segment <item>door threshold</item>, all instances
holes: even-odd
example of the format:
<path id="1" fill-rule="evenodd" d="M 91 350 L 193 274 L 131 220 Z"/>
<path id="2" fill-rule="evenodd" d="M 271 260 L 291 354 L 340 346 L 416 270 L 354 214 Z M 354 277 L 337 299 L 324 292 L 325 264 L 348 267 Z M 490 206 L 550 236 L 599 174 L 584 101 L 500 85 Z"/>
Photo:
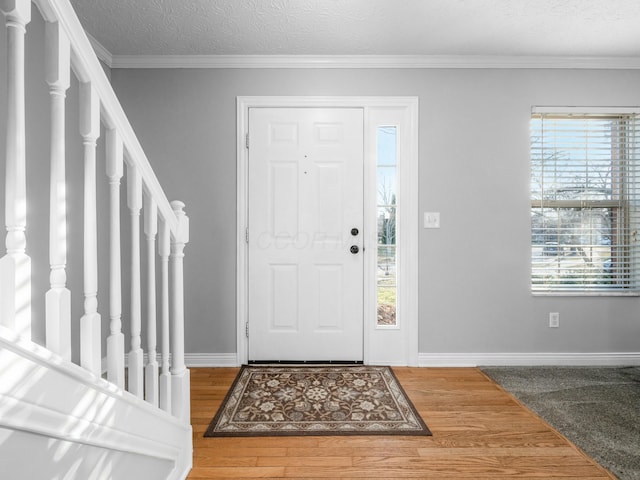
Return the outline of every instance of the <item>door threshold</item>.
<path id="1" fill-rule="evenodd" d="M 333 360 L 315 360 L 313 361 L 307 360 L 251 360 L 247 362 L 250 365 L 264 365 L 268 364 L 279 365 L 346 365 L 363 365 L 363 361 L 355 361 Z"/>

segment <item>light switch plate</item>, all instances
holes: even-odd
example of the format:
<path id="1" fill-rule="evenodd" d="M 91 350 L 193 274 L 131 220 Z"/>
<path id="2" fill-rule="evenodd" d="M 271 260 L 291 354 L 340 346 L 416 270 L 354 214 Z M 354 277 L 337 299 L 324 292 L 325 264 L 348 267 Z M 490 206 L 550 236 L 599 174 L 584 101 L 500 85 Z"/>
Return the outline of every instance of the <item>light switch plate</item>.
<path id="1" fill-rule="evenodd" d="M 424 228 L 440 228 L 440 213 L 438 212 L 424 212 Z"/>

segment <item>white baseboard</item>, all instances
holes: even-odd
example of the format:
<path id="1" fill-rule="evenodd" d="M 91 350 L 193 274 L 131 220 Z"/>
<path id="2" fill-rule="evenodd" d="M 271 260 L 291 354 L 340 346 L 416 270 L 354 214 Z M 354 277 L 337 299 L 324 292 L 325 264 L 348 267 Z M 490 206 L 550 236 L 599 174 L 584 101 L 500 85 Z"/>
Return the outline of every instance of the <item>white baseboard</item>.
<path id="1" fill-rule="evenodd" d="M 238 367 L 239 365 L 236 353 L 186 353 L 184 357 L 186 366 L 195 368 L 210 367 Z M 107 357 L 102 357 L 102 374 L 106 374 L 107 370 Z M 148 363 L 148 354 L 144 353 L 143 361 L 145 365 Z M 125 366 L 128 366 L 128 354 L 125 354 Z M 157 356 L 157 362 L 161 364 L 161 357 L 159 353 Z"/>
<path id="2" fill-rule="evenodd" d="M 621 365 L 640 366 L 640 352 L 586 353 L 537 353 L 444 353 L 440 354 L 420 353 L 418 359 L 419 367 L 464 367 L 487 366 L 534 366 L 538 365 L 561 366 L 616 366 Z M 235 353 L 186 353 L 185 362 L 188 367 L 239 367 Z M 370 364 L 378 364 L 376 361 Z"/>
<path id="3" fill-rule="evenodd" d="M 586 353 L 534 353 L 418 353 L 418 366 L 423 367 L 466 367 L 489 366 L 616 366 L 622 365 L 631 366 L 640 366 L 640 352 Z M 188 368 L 217 367 L 239 367 L 236 353 L 185 353 L 185 363 Z M 106 357 L 103 361 L 106 372 Z M 145 354 L 145 365 L 147 361 L 147 355 Z M 379 362 L 371 362 L 373 366 Z"/>
<path id="4" fill-rule="evenodd" d="M 640 365 L 640 352 L 616 352 L 612 353 L 419 353 L 419 367 L 465 367 L 488 366 L 617 366 L 621 365 L 636 366 Z"/>
<path id="5" fill-rule="evenodd" d="M 239 366 L 236 353 L 185 353 L 185 363 L 187 367 L 235 367 Z"/>
<path id="6" fill-rule="evenodd" d="M 621 365 L 640 366 L 640 352 L 586 353 L 537 353 L 444 353 L 440 354 L 420 353 L 418 360 L 419 367 L 464 367 L 487 366 L 534 366 L 538 365 L 561 366 L 617 366 Z M 186 353 L 185 362 L 188 367 L 239 367 L 235 353 Z M 370 364 L 378 364 L 376 361 Z"/>

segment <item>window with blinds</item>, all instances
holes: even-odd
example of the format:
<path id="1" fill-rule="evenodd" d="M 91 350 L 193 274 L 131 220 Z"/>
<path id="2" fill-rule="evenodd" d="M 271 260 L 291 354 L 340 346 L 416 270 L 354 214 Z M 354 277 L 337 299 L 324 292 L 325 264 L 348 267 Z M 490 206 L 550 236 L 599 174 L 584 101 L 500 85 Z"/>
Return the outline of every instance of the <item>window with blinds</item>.
<path id="1" fill-rule="evenodd" d="M 640 127 L 637 114 L 631 111 L 586 113 L 580 112 L 551 113 L 534 109 L 531 120 L 531 227 L 532 267 L 531 282 L 533 292 L 620 293 L 637 293 L 640 286 L 640 247 L 638 233 L 640 225 L 640 176 L 638 142 Z"/>

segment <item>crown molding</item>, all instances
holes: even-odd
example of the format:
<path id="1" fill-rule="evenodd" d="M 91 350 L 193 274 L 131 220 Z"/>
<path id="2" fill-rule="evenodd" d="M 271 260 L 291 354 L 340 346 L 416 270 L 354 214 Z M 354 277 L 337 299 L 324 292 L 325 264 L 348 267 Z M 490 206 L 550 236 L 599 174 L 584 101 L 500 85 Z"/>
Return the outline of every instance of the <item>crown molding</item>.
<path id="1" fill-rule="evenodd" d="M 113 68 L 113 56 L 110 51 L 91 35 L 85 31 L 86 34 L 99 60 L 101 60 L 108 68 Z"/>
<path id="2" fill-rule="evenodd" d="M 640 69 L 640 57 L 563 56 L 441 55 L 114 55 L 98 41 L 87 33 L 89 39 L 98 58 L 110 68 L 134 69 L 157 68 L 247 69 L 252 68 L 275 69 L 298 68 L 351 68 L 364 69 L 368 68 L 413 69 L 625 69 Z"/>
<path id="3" fill-rule="evenodd" d="M 243 68 L 360 68 L 449 69 L 628 69 L 640 69 L 640 57 L 576 57 L 554 56 L 479 56 L 457 55 L 109 55 L 105 48 L 103 53 L 110 61 L 102 59 L 112 68 Z"/>

